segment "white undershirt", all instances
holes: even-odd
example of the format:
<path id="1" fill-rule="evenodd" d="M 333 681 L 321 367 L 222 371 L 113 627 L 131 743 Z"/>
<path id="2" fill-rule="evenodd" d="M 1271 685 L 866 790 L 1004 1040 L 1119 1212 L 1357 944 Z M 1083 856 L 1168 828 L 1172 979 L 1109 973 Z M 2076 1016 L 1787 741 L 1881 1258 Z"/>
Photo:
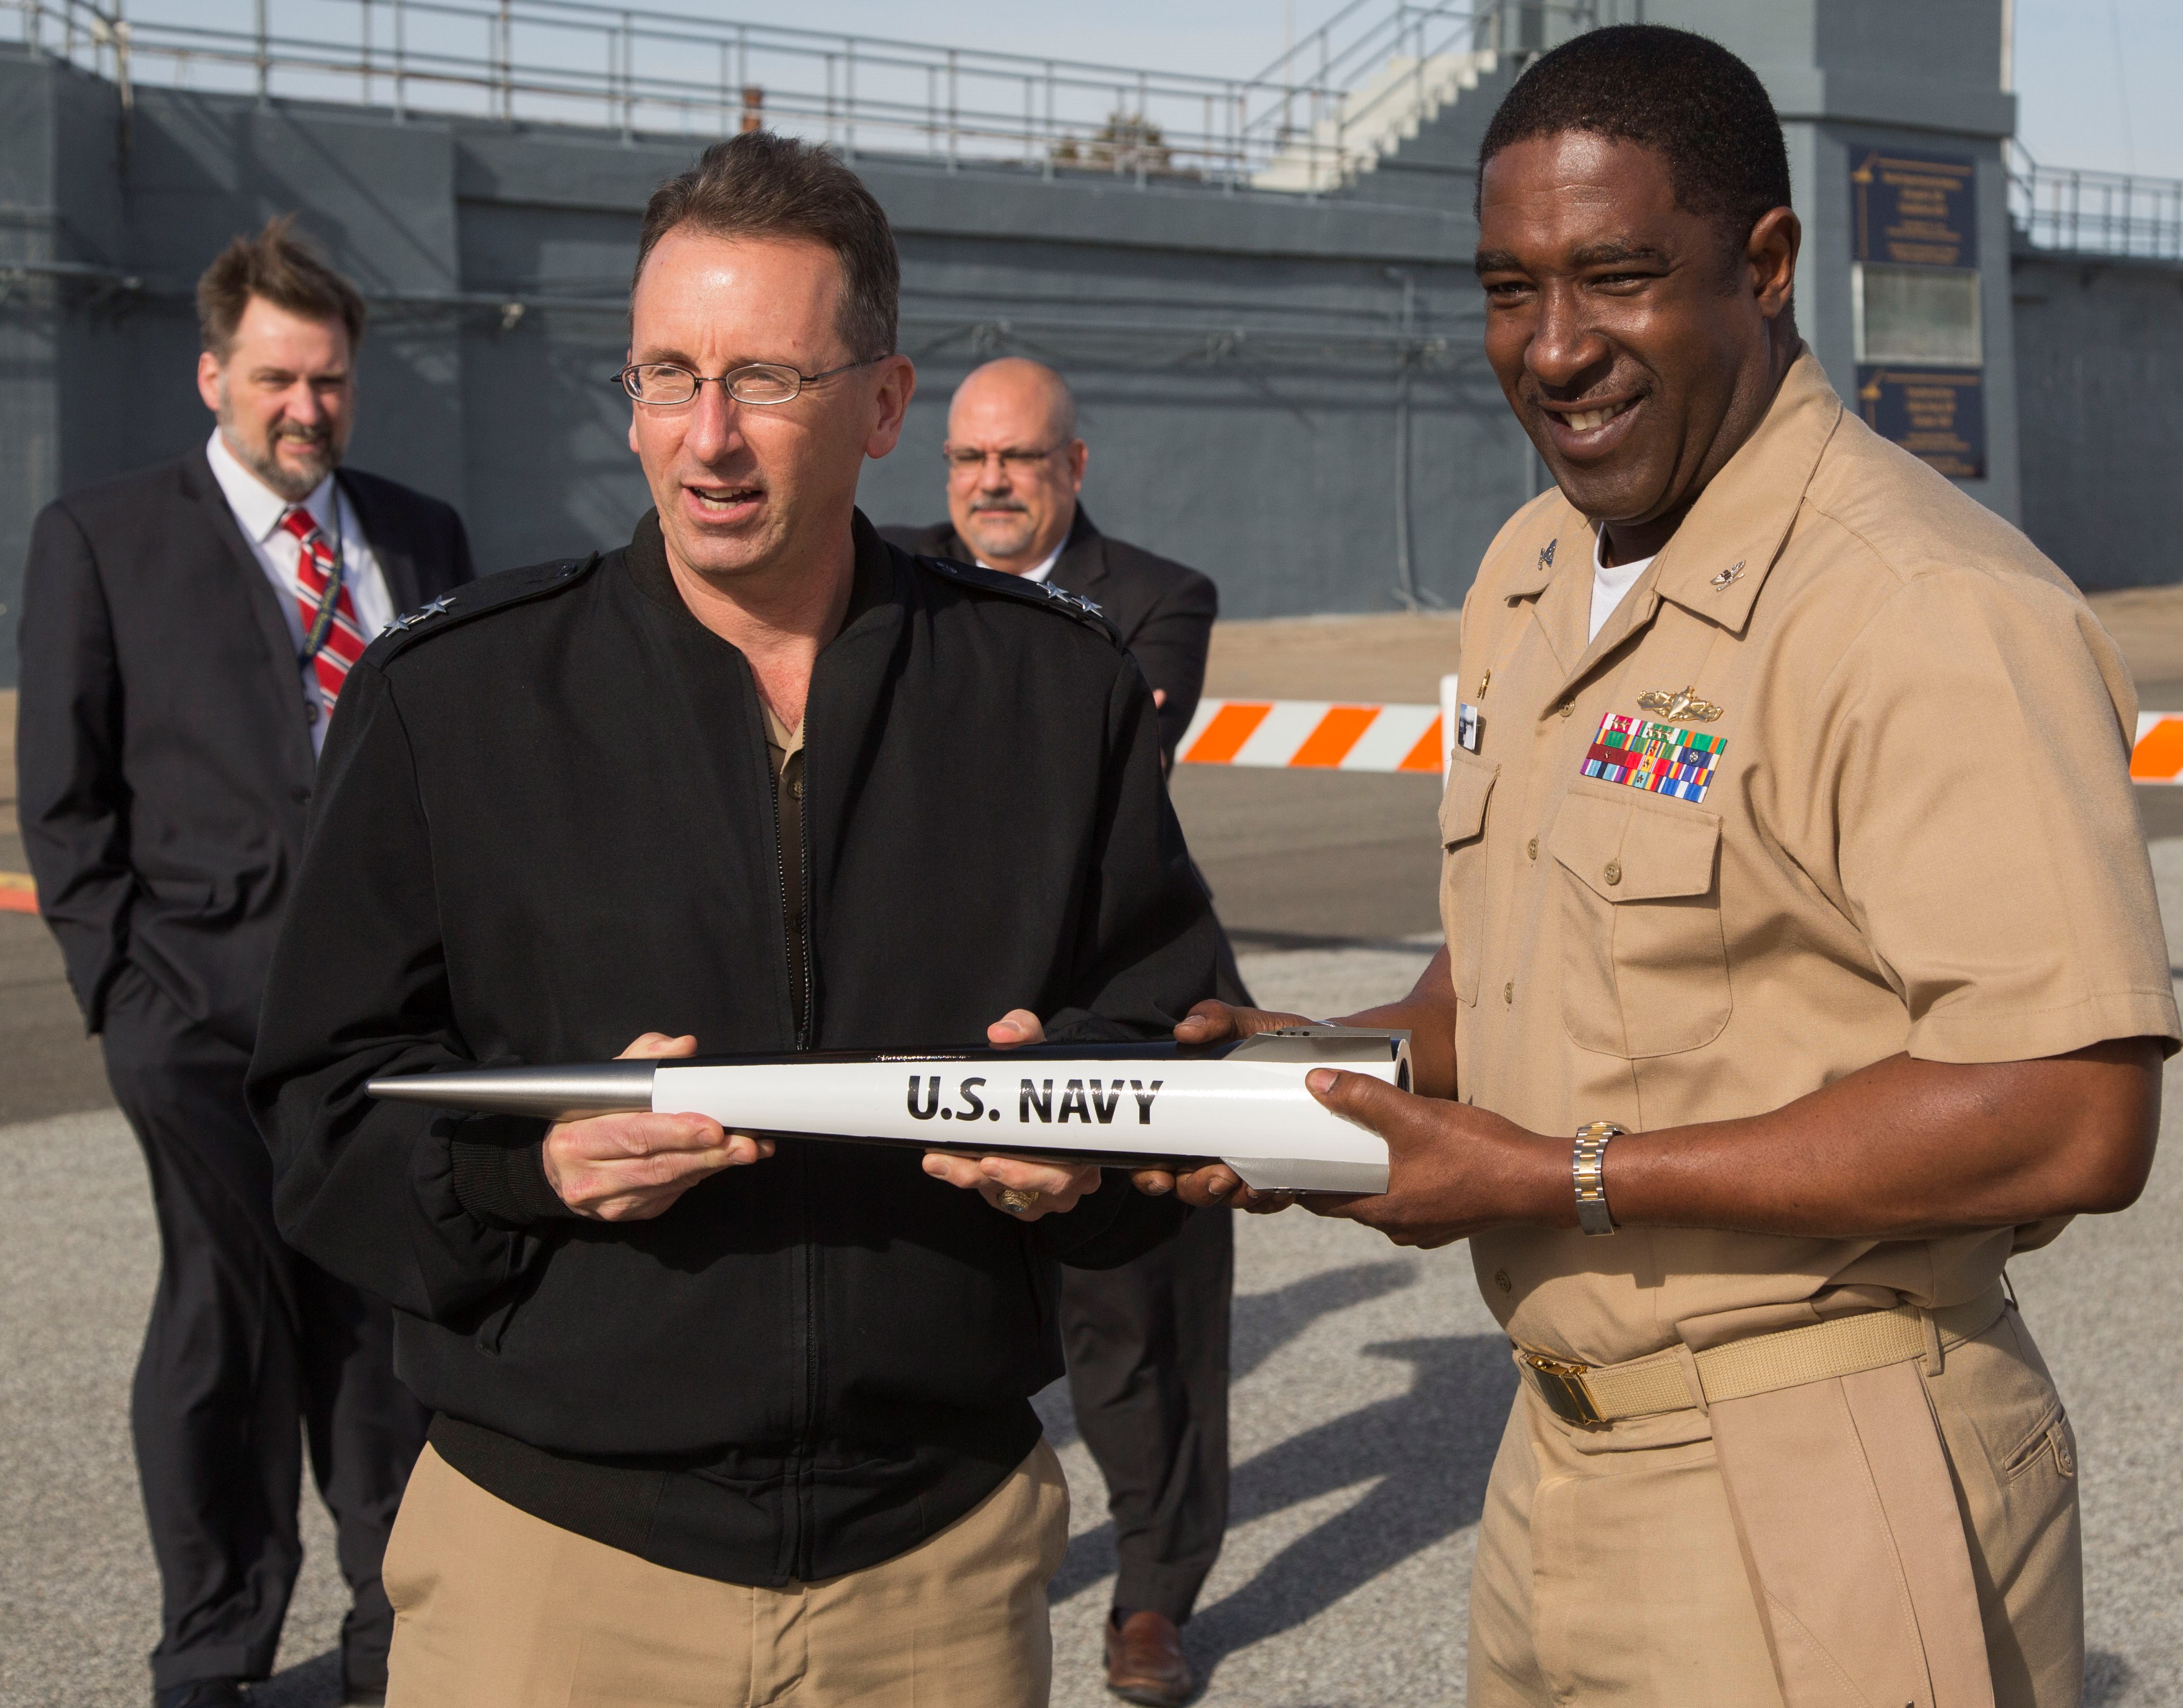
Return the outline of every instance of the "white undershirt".
<path id="1" fill-rule="evenodd" d="M 1611 615 L 1652 563 L 1653 558 L 1609 566 L 1600 560 L 1604 536 L 1603 526 L 1595 536 L 1594 577 L 1587 640 L 1595 639 Z"/>
<path id="2" fill-rule="evenodd" d="M 208 461 L 246 540 L 275 593 L 296 653 L 300 654 L 304 637 L 298 570 L 302 543 L 279 526 L 291 502 L 271 490 L 234 454 L 216 427 L 207 447 Z M 376 637 L 396 615 L 386 581 L 351 505 L 330 474 L 303 502 L 303 506 L 336 546 L 360 629 L 366 637 Z M 314 707 L 319 703 L 314 666 L 298 661 L 299 682 L 306 704 Z M 322 747 L 329 720 L 319 716 L 309 724 L 314 753 Z"/>
<path id="3" fill-rule="evenodd" d="M 1021 573 L 1021 579 L 1042 583 L 1047 581 L 1067 542 L 1065 537 L 1043 560 L 1030 569 Z M 998 568 L 980 558 L 977 561 L 978 566 L 991 569 Z"/>

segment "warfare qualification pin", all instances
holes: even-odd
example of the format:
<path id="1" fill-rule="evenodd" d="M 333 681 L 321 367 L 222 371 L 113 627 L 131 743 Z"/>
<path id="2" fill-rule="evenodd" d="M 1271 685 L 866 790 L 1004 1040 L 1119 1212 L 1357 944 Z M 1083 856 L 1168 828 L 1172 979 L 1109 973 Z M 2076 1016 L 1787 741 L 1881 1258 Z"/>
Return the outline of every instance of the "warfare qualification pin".
<path id="1" fill-rule="evenodd" d="M 1691 688 L 1688 687 L 1676 693 L 1651 689 L 1637 695 L 1638 707 L 1669 721 L 1710 722 L 1720 717 L 1723 709 L 1718 704 L 1695 698 Z"/>

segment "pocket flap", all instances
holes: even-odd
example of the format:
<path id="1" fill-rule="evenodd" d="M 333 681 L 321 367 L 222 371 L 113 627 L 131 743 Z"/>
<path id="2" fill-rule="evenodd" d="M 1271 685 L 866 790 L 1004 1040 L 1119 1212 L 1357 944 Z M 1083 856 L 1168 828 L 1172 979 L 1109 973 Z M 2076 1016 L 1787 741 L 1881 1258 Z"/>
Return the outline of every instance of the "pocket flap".
<path id="1" fill-rule="evenodd" d="M 1481 835 L 1488 801 L 1498 776 L 1499 765 L 1476 760 L 1458 753 L 1454 758 L 1439 809 L 1440 834 L 1444 847 L 1451 848 Z"/>
<path id="2" fill-rule="evenodd" d="M 1573 792 L 1564 798 L 1548 843 L 1555 859 L 1587 887 L 1610 903 L 1702 896 L 1712 890 L 1720 826 L 1719 816 L 1689 804 L 1657 804 L 1632 790 L 1627 801 Z"/>

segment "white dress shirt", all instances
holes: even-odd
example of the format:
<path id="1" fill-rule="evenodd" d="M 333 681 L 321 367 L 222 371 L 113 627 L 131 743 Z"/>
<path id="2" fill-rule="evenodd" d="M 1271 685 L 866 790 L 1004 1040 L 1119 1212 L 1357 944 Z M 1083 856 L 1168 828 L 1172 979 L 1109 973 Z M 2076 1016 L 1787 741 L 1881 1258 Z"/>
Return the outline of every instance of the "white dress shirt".
<path id="1" fill-rule="evenodd" d="M 320 704 L 314 667 L 299 659 L 305 632 L 299 601 L 304 598 L 298 576 L 301 542 L 279 526 L 291 502 L 271 490 L 234 454 L 216 426 L 206 449 L 210 466 L 245 538 L 277 596 L 298 660 L 298 682 L 306 706 L 314 709 Z M 367 637 L 377 636 L 397 615 L 386 581 L 352 507 L 330 474 L 303 502 L 303 506 L 336 547 L 360 629 Z M 313 716 L 310 726 L 314 753 L 322 747 L 328 720 Z"/>
<path id="2" fill-rule="evenodd" d="M 1042 583 L 1046 582 L 1067 542 L 1066 537 L 1037 565 L 1021 574 L 1021 579 Z M 997 568 L 980 558 L 977 559 L 977 566 L 990 569 Z"/>

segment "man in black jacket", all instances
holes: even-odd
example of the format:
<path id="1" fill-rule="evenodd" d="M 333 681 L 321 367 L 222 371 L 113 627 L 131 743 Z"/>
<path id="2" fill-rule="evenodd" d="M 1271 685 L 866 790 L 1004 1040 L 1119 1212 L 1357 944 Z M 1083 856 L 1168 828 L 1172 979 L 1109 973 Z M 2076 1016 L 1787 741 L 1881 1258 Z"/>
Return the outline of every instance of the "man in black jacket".
<path id="1" fill-rule="evenodd" d="M 982 364 L 963 381 L 951 401 L 946 445 L 949 520 L 925 527 L 889 526 L 884 537 L 913 553 L 994 569 L 1082 595 L 1098 605 L 1138 663 L 1159 705 L 1163 747 L 1170 761 L 1202 696 L 1211 631 L 1219 607 L 1215 584 L 1197 571 L 1100 532 L 1079 500 L 1090 453 L 1078 431 L 1076 403 L 1064 378 L 1053 369 L 1025 358 L 1003 358 Z"/>
<path id="2" fill-rule="evenodd" d="M 1119 1564 L 1104 1638 L 1108 1685 L 1131 1701 L 1181 1703 L 1196 1685 L 1179 1637 L 1224 1541 L 1228 1497 L 1228 1379 L 1233 1251 L 1231 1216 L 1216 1208 L 1195 1216 L 1179 1238 L 1124 1266 L 1069 1272 L 1064 1282 L 1062 1324 L 1075 1419 L 1108 1485 Z M 1170 760 L 1198 703 L 1218 598 L 1214 582 L 1197 572 L 1099 532 L 1078 500 L 1089 457 L 1070 387 L 1055 370 L 1022 358 L 1000 358 L 971 371 L 951 399 L 945 447 L 950 520 L 923 529 L 886 529 L 887 537 L 915 552 L 986 566 L 1091 598 L 1122 634 L 1160 703 L 1164 749 Z M 1219 972 L 1222 999 L 1249 1004 L 1224 938 Z"/>
<path id="3" fill-rule="evenodd" d="M 1211 988 L 1215 927 L 1164 793 L 1151 693 L 1109 627 L 1076 600 L 891 548 L 853 509 L 861 462 L 892 448 L 914 375 L 894 349 L 897 258 L 883 214 L 851 172 L 825 152 L 758 131 L 715 146 L 647 209 L 631 307 L 631 440 L 657 503 L 625 548 L 495 578 L 378 644 L 358 666 L 330 745 L 297 908 L 278 955 L 251 1095 L 276 1154 L 281 1226 L 303 1250 L 397 1305 L 399 1366 L 436 1415 L 388 1555 L 396 1705 L 770 1700 L 1016 1708 L 1045 1701 L 1051 1662 L 1043 1590 L 1066 1542 L 1066 1492 L 1028 1399 L 1058 1371 L 1056 1264 L 1125 1260 L 1172 1234 L 1189 1212 L 1092 1171 L 736 1134 L 696 1115 L 457 1119 L 364 1095 L 369 1075 L 468 1062 L 583 1060 L 612 1054 L 919 1049 L 979 1040 L 1158 1037 Z"/>
<path id="4" fill-rule="evenodd" d="M 182 459 L 59 500 L 37 518 L 26 570 L 18 745 L 23 833 L 45 915 L 64 952 L 72 987 L 148 1163 L 163 1262 L 134 1388 L 131 1421 L 147 1514 L 163 1586 L 163 1634 L 152 1658 L 156 1700 L 202 1708 L 241 1701 L 240 1682 L 269 1674 L 298 1562 L 299 1416 L 355 1601 L 342 1642 L 351 1700 L 377 1700 L 393 1619 L 379 1583 L 381 1553 L 426 1420 L 392 1373 L 388 1310 L 288 1249 L 274 1227 L 270 1166 L 242 1095 L 275 932 L 293 888 L 319 743 L 350 666 L 381 625 L 471 578 L 463 526 L 448 506 L 387 481 L 338 466 L 353 415 L 353 361 L 364 314 L 355 290 L 275 223 L 219 256 L 200 283 L 200 389 L 219 422 L 207 446 Z"/>

